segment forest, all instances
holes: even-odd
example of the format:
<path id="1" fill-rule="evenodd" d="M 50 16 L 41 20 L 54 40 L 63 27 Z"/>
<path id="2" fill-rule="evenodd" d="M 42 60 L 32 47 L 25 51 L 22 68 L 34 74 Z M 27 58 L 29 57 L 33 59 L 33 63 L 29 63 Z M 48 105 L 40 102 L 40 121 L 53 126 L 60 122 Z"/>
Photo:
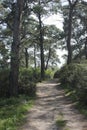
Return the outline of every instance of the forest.
<path id="1" fill-rule="evenodd" d="M 87 115 L 87 55 L 87 0 L 28 0 L 0 0 L 0 130 L 16 130 L 23 122 L 24 116 L 28 110 L 32 108 L 36 99 L 37 95 L 37 82 L 44 82 L 50 80 L 57 80 L 57 83 L 60 83 L 60 86 L 71 99 L 72 101 L 77 103 L 77 107 L 83 114 Z M 63 21 L 59 21 L 64 25 L 62 29 L 58 28 L 55 24 L 46 24 L 45 20 L 49 17 L 53 16 L 53 15 L 57 16 L 61 14 Z M 58 50 L 66 52 L 62 57 L 65 62 L 60 68 L 59 65 L 61 62 L 60 55 Z"/>

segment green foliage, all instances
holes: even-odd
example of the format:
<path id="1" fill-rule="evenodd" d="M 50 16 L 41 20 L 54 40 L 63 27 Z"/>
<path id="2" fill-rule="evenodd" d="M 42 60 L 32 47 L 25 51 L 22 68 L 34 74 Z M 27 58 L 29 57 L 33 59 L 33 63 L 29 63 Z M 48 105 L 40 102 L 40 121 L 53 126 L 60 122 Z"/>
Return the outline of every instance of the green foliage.
<path id="1" fill-rule="evenodd" d="M 21 68 L 23 69 L 20 69 L 19 77 L 19 81 L 20 79 L 24 82 L 30 81 L 33 82 L 38 82 L 40 79 L 40 69 L 36 68 L 38 69 L 28 68 L 30 69 L 25 68 Z"/>
<path id="2" fill-rule="evenodd" d="M 66 121 L 64 120 L 59 120 L 59 118 L 56 122 L 56 124 L 60 127 L 64 127 L 66 125 Z"/>
<path id="3" fill-rule="evenodd" d="M 67 65 L 61 68 L 60 73 L 60 81 L 63 87 L 64 86 L 69 90 L 67 91 L 68 95 L 69 95 L 75 99 L 73 100 L 75 100 L 87 105 L 87 68 L 85 64 L 69 64 L 71 65 Z"/>
<path id="4" fill-rule="evenodd" d="M 35 69 L 27 69 L 23 68 L 25 69 L 21 69 L 19 73 L 19 94 L 25 94 L 29 96 L 35 96 L 36 94 L 36 82 L 40 81 L 40 70 L 39 69 L 33 70 Z M 9 89 L 10 91 L 9 84 L 9 71 L 10 73 L 9 69 L 4 69 L 6 70 L 0 70 L 0 76 L 1 74 L 0 79 L 0 97 L 9 97 Z"/>
<path id="5" fill-rule="evenodd" d="M 48 69 L 46 70 L 45 71 L 45 79 L 49 79 L 53 78 L 54 71 L 53 73 L 52 69 Z"/>
<path id="6" fill-rule="evenodd" d="M 81 81 L 82 76 L 82 72 L 83 68 L 79 65 L 81 64 L 69 64 L 71 65 L 67 65 L 61 68 L 60 73 L 60 79 L 61 83 L 66 84 L 71 86 L 69 87 L 76 87 L 79 82 Z"/>
<path id="7" fill-rule="evenodd" d="M 58 69 L 54 74 L 53 78 L 59 78 L 60 76 L 60 71 Z"/>
<path id="8" fill-rule="evenodd" d="M 28 82 L 24 82 L 21 80 L 19 84 L 19 94 L 24 94 L 30 96 L 35 96 L 36 94 L 36 84 L 32 82 L 28 81 L 30 82 L 26 81 Z"/>
<path id="9" fill-rule="evenodd" d="M 67 121 L 63 119 L 63 115 L 59 115 L 56 121 L 56 125 L 61 128 L 61 127 L 64 128 L 65 127 L 67 122 L 65 122 Z"/>
<path id="10" fill-rule="evenodd" d="M 1 99 L 0 100 L 0 130 L 17 130 L 18 127 L 23 123 L 25 115 L 30 108 L 31 108 L 33 104 L 33 100 L 26 96 L 20 96 L 17 98 Z"/>
<path id="11" fill-rule="evenodd" d="M 81 113 L 85 115 L 86 117 L 87 115 L 87 106 L 82 105 L 84 104 L 78 103 L 76 107 L 80 112 Z"/>
<path id="12" fill-rule="evenodd" d="M 34 70 L 33 68 L 29 69 L 23 68 L 20 70 L 19 77 L 19 93 L 22 94 L 26 94 L 30 96 L 35 96 L 36 94 L 36 82 L 40 80 L 40 73 L 39 69 Z"/>
<path id="13" fill-rule="evenodd" d="M 33 8 L 33 12 L 38 15 L 40 13 L 44 13 L 44 10 L 42 6 L 38 4 L 39 5 L 34 6 Z"/>

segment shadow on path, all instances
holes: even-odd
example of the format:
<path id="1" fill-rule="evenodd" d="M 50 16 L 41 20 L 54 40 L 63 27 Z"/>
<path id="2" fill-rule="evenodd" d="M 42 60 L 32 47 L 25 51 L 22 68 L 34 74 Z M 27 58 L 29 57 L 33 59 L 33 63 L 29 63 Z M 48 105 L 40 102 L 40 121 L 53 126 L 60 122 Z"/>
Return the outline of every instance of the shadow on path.
<path id="1" fill-rule="evenodd" d="M 47 81 L 42 83 L 38 83 L 37 86 L 37 99 L 36 99 L 34 107 L 27 113 L 26 119 L 26 123 L 19 129 L 22 130 L 60 130 L 56 125 L 56 120 L 61 113 L 64 115 L 64 120 L 68 121 L 67 122 L 66 127 L 67 128 L 69 129 L 63 129 L 66 130 L 87 130 L 87 120 L 85 120 L 83 116 L 73 107 L 74 104 L 68 99 L 64 96 L 64 91 L 60 88 L 58 83 L 56 81 L 52 80 L 53 81 Z"/>

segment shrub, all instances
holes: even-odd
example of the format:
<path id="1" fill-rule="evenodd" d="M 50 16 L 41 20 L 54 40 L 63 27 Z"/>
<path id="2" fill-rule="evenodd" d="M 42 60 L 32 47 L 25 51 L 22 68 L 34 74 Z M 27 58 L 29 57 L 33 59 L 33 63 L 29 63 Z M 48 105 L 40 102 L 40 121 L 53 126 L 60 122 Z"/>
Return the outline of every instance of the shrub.
<path id="1" fill-rule="evenodd" d="M 78 64 L 69 64 L 71 65 L 67 65 L 61 68 L 60 73 L 60 80 L 62 84 L 65 84 L 71 87 L 76 87 L 80 84 L 77 84 L 81 81 L 82 77 L 82 70 L 83 70 L 81 66 Z"/>
<path id="2" fill-rule="evenodd" d="M 53 73 L 54 73 L 51 69 L 47 69 L 46 71 L 45 69 L 45 79 L 48 79 L 53 78 Z"/>
<path id="3" fill-rule="evenodd" d="M 38 70 L 34 71 L 34 69 L 21 69 L 19 73 L 19 94 L 27 94 L 29 96 L 34 96 L 36 92 L 36 82 L 39 78 L 37 77 L 39 77 L 39 73 Z M 0 97 L 9 97 L 9 88 L 10 90 L 9 85 L 9 73 L 10 71 L 6 69 L 2 70 L 0 70 Z"/>
<path id="4" fill-rule="evenodd" d="M 38 68 L 34 69 L 33 70 L 33 75 L 35 82 L 37 82 L 41 80 L 41 78 L 40 69 Z"/>
<path id="5" fill-rule="evenodd" d="M 36 94 L 36 86 L 35 82 L 37 81 L 38 76 L 35 74 L 37 74 L 36 71 L 32 70 L 34 69 L 29 69 L 23 68 L 25 69 L 21 69 L 19 75 L 19 94 L 25 94 L 29 96 L 35 96 Z"/>
<path id="6" fill-rule="evenodd" d="M 83 64 L 69 64 L 71 65 L 67 65 L 61 68 L 60 73 L 60 81 L 62 85 L 63 86 L 67 87 L 73 92 L 74 89 L 76 91 L 74 91 L 75 93 L 74 94 L 76 98 L 76 100 L 77 100 L 83 103 L 87 104 L 87 67 Z"/>
<path id="7" fill-rule="evenodd" d="M 29 80 L 29 81 L 34 82 L 38 82 L 40 79 L 40 70 L 38 68 L 36 69 L 31 68 L 27 69 L 26 68 L 22 68 L 21 70 L 20 68 L 19 79 L 20 79 L 24 81 L 25 82 Z"/>
<path id="8" fill-rule="evenodd" d="M 26 82 L 20 81 L 19 84 L 19 94 L 23 94 L 33 97 L 31 96 L 36 96 L 36 84 L 32 82 L 29 82 L 31 81 L 24 83 Z"/>
<path id="9" fill-rule="evenodd" d="M 54 74 L 53 78 L 59 78 L 60 76 L 60 71 L 58 69 Z"/>

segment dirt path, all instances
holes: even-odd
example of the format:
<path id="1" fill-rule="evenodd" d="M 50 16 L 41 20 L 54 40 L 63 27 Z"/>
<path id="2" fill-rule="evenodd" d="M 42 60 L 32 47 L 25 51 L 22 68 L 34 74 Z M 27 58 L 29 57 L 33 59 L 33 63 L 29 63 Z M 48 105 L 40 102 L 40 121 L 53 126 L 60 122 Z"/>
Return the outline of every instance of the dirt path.
<path id="1" fill-rule="evenodd" d="M 35 103 L 35 105 L 31 111 L 27 114 L 27 119 L 25 125 L 19 130 L 60 130 L 56 125 L 56 120 L 60 114 L 61 112 L 64 116 L 64 120 L 68 121 L 67 122 L 66 127 L 64 130 L 87 130 L 87 121 L 78 111 L 74 109 L 73 105 L 64 95 L 64 91 L 59 88 L 61 87 L 57 87 L 58 84 L 54 81 L 48 81 L 50 82 L 39 83 L 37 86 L 37 95 L 38 95 L 37 99 Z"/>

